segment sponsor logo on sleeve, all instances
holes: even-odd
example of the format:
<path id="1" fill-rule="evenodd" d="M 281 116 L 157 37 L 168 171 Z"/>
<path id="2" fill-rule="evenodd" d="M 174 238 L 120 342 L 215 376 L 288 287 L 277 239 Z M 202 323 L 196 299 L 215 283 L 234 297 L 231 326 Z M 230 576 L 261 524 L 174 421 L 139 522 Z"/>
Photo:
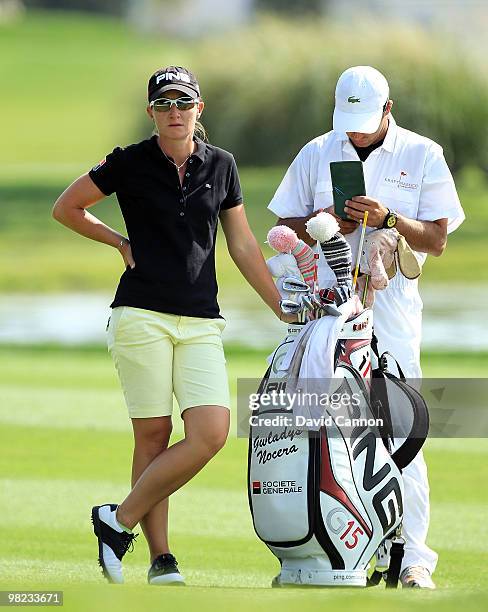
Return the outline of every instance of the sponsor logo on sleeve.
<path id="1" fill-rule="evenodd" d="M 99 170 L 106 162 L 106 158 L 104 158 L 98 162 L 98 164 L 93 167 L 92 170 L 95 171 Z"/>

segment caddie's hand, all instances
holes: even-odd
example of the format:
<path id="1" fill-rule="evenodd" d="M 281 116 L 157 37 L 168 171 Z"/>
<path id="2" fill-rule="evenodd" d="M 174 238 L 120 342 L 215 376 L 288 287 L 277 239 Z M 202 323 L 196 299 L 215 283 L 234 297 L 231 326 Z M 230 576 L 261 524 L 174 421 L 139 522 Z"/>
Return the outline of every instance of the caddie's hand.
<path id="1" fill-rule="evenodd" d="M 360 223 L 363 221 L 365 211 L 368 211 L 367 226 L 376 228 L 381 227 L 385 218 L 388 213 L 388 209 L 381 204 L 378 200 L 364 196 L 355 196 L 350 200 L 346 200 L 346 205 L 344 209 L 350 218 L 355 220 Z"/>
<path id="2" fill-rule="evenodd" d="M 340 229 L 341 234 L 345 235 L 351 233 L 356 230 L 358 226 L 358 222 L 354 220 L 345 220 L 335 214 L 334 209 L 334 205 L 329 207 L 324 210 L 329 213 L 337 219 Z"/>
<path id="3" fill-rule="evenodd" d="M 135 268 L 135 262 L 132 254 L 130 242 L 127 238 L 123 238 L 120 242 L 117 248 L 121 254 L 124 261 L 126 268 L 128 265 L 131 269 Z"/>

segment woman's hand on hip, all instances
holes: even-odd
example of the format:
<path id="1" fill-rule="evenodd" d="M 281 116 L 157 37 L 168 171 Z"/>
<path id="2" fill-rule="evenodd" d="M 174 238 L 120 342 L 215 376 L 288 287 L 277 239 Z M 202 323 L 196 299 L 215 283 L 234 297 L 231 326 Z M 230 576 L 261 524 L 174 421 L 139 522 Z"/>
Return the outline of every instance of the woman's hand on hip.
<path id="1" fill-rule="evenodd" d="M 126 267 L 128 266 L 132 269 L 135 268 L 135 262 L 132 253 L 130 242 L 127 238 L 123 238 L 120 242 L 119 246 L 117 247 L 122 256 Z"/>

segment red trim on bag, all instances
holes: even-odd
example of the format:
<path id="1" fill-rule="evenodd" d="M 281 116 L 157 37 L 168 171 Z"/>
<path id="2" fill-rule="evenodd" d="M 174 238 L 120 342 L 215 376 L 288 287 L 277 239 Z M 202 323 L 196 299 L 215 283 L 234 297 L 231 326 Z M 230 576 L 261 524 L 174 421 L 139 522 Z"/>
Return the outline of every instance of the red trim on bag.
<path id="1" fill-rule="evenodd" d="M 345 492 L 335 479 L 332 469 L 327 436 L 322 428 L 321 433 L 321 453 L 322 459 L 321 463 L 320 490 L 329 495 L 341 503 L 358 521 L 365 531 L 369 538 L 372 534 L 371 530 L 368 526 Z"/>
<path id="2" fill-rule="evenodd" d="M 370 345 L 370 340 L 366 339 L 360 339 L 356 340 L 348 339 L 344 341 L 344 345 L 343 352 L 340 356 L 338 360 L 349 365 L 352 365 L 350 357 L 351 353 L 355 352 L 366 346 Z"/>

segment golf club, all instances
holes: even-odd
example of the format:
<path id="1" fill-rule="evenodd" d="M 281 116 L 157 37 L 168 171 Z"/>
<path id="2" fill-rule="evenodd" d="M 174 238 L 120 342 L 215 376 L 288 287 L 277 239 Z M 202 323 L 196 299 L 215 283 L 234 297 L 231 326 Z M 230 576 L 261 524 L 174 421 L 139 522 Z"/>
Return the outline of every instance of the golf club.
<path id="1" fill-rule="evenodd" d="M 287 299 L 283 299 L 280 301 L 280 305 L 281 311 L 285 314 L 295 314 L 299 312 L 302 308 L 302 305 L 292 300 Z"/>
<path id="2" fill-rule="evenodd" d="M 309 286 L 305 282 L 298 278 L 289 276 L 284 278 L 282 282 L 282 290 L 293 293 L 308 293 L 310 290 Z"/>

